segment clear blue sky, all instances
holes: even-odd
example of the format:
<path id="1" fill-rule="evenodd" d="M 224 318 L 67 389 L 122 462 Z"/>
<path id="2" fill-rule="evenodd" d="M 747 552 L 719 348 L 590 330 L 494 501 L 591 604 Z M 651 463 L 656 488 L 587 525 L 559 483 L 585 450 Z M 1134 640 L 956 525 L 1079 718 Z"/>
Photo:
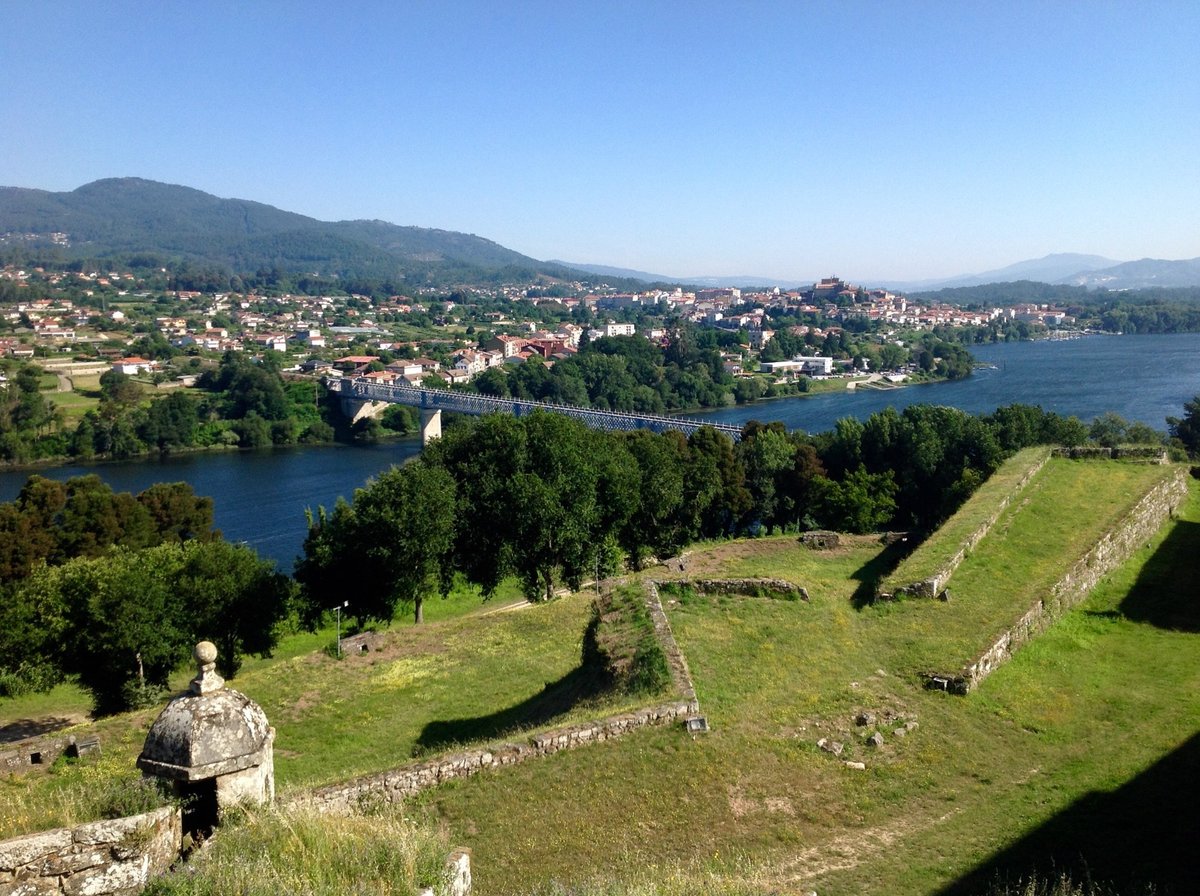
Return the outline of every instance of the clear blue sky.
<path id="1" fill-rule="evenodd" d="M 475 233 L 532 256 L 630 267 L 674 276 L 759 275 L 802 280 L 833 273 L 859 281 L 932 277 L 979 271 L 1054 252 L 1088 252 L 1122 260 L 1200 256 L 1200 2 L 801 2 L 355 2 L 9 2 L 0 29 L 0 184 L 65 191 L 102 177 L 139 176 L 266 203 L 323 219 L 366 218 Z"/>

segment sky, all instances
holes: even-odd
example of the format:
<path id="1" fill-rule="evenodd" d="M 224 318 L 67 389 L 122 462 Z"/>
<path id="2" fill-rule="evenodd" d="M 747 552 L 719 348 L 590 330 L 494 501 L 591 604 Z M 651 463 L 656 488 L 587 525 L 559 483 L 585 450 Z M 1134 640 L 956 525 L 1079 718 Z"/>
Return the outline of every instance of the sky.
<path id="1" fill-rule="evenodd" d="M 137 176 L 261 202 L 328 221 L 361 218 L 474 233 L 536 258 L 626 267 L 674 277 L 757 276 L 800 282 L 835 274 L 857 282 L 925 279 L 979 272 L 1056 252 L 1087 252 L 1119 260 L 1200 257 L 1200 2 L 1181 2 L 825 2 L 802 0 L 771 2 L 423 2 L 252 2 L 73 2 L 5 0 L 0 38 L 0 184 L 63 192 L 104 177 Z"/>

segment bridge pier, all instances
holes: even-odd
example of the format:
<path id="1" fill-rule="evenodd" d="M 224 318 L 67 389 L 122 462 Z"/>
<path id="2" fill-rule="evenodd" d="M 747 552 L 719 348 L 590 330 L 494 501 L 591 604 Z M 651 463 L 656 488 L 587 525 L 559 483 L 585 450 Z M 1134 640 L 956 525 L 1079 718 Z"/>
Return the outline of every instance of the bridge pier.
<path id="1" fill-rule="evenodd" d="M 428 444 L 432 439 L 440 438 L 442 434 L 441 415 L 441 409 L 431 409 L 421 408 L 421 428 L 422 444 Z"/>

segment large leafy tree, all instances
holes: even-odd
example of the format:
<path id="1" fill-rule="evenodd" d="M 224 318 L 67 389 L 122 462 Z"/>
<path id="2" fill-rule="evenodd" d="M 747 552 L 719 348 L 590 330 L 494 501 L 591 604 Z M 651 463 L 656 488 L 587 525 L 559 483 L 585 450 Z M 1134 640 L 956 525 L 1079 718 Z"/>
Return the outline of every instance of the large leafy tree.
<path id="1" fill-rule="evenodd" d="M 325 609 L 349 600 L 348 614 L 361 621 L 391 621 L 400 605 L 412 606 L 416 623 L 423 621 L 423 603 L 428 594 L 448 591 L 452 575 L 450 558 L 454 544 L 455 516 L 455 482 L 445 469 L 419 461 L 390 469 L 355 492 L 353 503 L 340 502 L 331 514 L 321 513 L 310 525 L 304 556 L 297 564 L 295 577 L 303 585 L 308 620 L 315 621 Z"/>
<path id="2" fill-rule="evenodd" d="M 218 643 L 223 673 L 235 674 L 244 653 L 269 654 L 277 641 L 277 625 L 289 609 L 292 583 L 248 548 L 219 541 L 161 545 L 143 550 L 115 549 L 99 557 L 79 557 L 57 566 L 43 566 L 11 590 L 0 618 L 6 624 L 0 638 L 4 653 L 0 671 L 29 675 L 32 661 L 52 664 L 59 674 L 74 675 L 92 693 L 98 713 L 116 712 L 130 705 L 131 695 L 165 687 L 170 674 L 185 661 L 197 640 L 206 639 Z M 22 643 L 31 637 L 35 652 Z M 53 682 L 41 675 L 41 684 Z"/>

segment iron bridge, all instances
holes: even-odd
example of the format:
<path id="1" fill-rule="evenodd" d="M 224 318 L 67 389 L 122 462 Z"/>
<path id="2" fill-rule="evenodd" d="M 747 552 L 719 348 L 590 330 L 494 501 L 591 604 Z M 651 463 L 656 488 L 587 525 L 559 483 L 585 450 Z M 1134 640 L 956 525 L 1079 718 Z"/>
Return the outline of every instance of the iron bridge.
<path id="1" fill-rule="evenodd" d="M 707 425 L 737 442 L 741 437 L 741 429 L 735 425 L 718 423 L 692 418 L 610 411 L 532 400 L 506 398 L 406 385 L 375 383 L 357 378 L 331 378 L 325 379 L 326 387 L 344 399 L 402 404 L 431 412 L 443 410 L 474 415 L 490 413 L 507 413 L 519 417 L 540 410 L 567 415 L 580 420 L 590 427 L 606 431 L 625 431 L 645 429 L 658 433 L 668 430 L 677 430 L 688 436 Z"/>

